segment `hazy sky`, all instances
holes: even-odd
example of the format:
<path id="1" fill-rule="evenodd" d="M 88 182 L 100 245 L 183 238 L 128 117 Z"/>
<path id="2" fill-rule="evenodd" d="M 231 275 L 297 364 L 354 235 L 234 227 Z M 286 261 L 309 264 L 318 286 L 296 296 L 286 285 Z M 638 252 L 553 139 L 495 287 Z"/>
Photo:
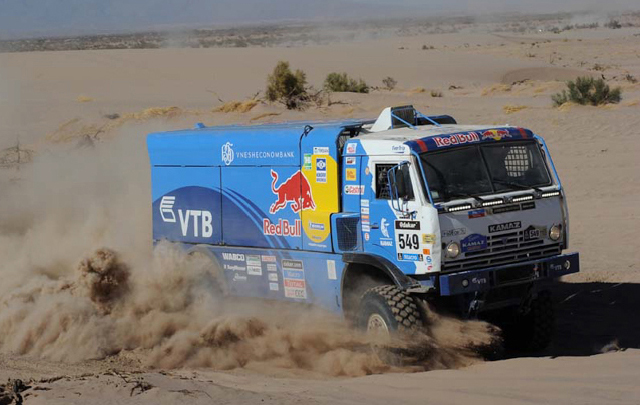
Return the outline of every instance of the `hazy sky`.
<path id="1" fill-rule="evenodd" d="M 292 19 L 299 20 L 374 17 L 426 14 L 447 11 L 481 14 L 493 11 L 511 11 L 548 12 L 571 9 L 579 10 L 596 8 L 600 11 L 615 10 L 626 7 L 640 9 L 640 0 L 0 0 L 0 37 L 66 34 L 129 30 L 141 30 L 157 27 L 186 25 L 252 23 Z"/>

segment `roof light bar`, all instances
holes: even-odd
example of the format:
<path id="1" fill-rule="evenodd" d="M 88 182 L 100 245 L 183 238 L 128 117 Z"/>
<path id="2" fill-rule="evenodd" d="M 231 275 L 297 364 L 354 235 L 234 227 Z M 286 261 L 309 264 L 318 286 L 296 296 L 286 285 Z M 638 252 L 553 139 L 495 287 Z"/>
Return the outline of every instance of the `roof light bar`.
<path id="1" fill-rule="evenodd" d="M 512 202 L 516 203 L 519 202 L 532 200 L 535 198 L 531 195 L 524 195 L 526 196 L 521 196 L 512 198 Z"/>
<path id="2" fill-rule="evenodd" d="M 541 198 L 546 198 L 558 196 L 560 195 L 560 191 L 553 191 L 549 192 L 545 192 L 541 194 Z"/>
<path id="3" fill-rule="evenodd" d="M 497 200 L 492 200 L 483 202 L 481 206 L 486 207 L 498 205 L 505 203 L 503 199 L 495 199 Z"/>
<path id="4" fill-rule="evenodd" d="M 449 212 L 455 212 L 459 211 L 468 210 L 472 208 L 472 205 L 470 204 L 461 204 L 463 205 L 459 205 L 448 207 L 447 210 Z"/>

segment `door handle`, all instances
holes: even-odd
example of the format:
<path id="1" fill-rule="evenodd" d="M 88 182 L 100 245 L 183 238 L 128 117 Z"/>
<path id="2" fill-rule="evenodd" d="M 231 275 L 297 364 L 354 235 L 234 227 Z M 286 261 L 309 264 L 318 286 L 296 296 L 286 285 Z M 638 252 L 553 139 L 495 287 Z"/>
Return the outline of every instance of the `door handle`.
<path id="1" fill-rule="evenodd" d="M 379 224 L 377 223 L 375 223 L 371 225 L 371 229 L 379 229 Z"/>

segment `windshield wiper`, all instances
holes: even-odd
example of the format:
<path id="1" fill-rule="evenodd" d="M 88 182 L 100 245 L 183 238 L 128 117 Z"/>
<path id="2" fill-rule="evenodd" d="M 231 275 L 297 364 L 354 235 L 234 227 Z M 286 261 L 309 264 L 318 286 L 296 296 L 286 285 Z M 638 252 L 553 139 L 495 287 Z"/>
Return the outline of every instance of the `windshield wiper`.
<path id="1" fill-rule="evenodd" d="M 502 184 L 505 185 L 522 190 L 527 190 L 532 189 L 538 192 L 542 192 L 540 189 L 534 186 L 525 185 L 520 183 L 499 179 L 492 179 L 494 183 Z"/>
<path id="2" fill-rule="evenodd" d="M 453 192 L 446 192 L 446 196 L 449 197 L 471 198 L 472 198 L 476 201 L 482 203 L 484 202 L 484 200 L 477 196 L 472 194 L 459 193 Z"/>

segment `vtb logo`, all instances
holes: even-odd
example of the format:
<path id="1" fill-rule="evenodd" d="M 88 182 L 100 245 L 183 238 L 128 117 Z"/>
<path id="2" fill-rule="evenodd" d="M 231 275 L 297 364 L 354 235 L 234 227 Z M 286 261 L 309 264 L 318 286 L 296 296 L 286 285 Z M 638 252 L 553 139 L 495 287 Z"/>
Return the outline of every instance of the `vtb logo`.
<path id="1" fill-rule="evenodd" d="M 212 214 L 210 211 L 202 210 L 194 210 L 188 209 L 186 210 L 178 209 L 178 217 L 180 222 L 181 232 L 184 237 L 189 236 L 209 238 L 213 235 Z M 167 195 L 162 197 L 159 207 L 160 214 L 163 222 L 172 223 L 176 223 L 176 216 L 173 208 L 176 201 L 176 197 Z"/>
<path id="2" fill-rule="evenodd" d="M 315 210 L 316 206 L 314 201 L 310 184 L 304 174 L 299 170 L 277 187 L 278 175 L 274 170 L 271 170 L 272 181 L 271 188 L 272 192 L 278 197 L 276 201 L 270 207 L 269 213 L 273 214 L 285 208 L 291 203 L 291 208 L 294 213 L 298 213 L 304 210 Z"/>

